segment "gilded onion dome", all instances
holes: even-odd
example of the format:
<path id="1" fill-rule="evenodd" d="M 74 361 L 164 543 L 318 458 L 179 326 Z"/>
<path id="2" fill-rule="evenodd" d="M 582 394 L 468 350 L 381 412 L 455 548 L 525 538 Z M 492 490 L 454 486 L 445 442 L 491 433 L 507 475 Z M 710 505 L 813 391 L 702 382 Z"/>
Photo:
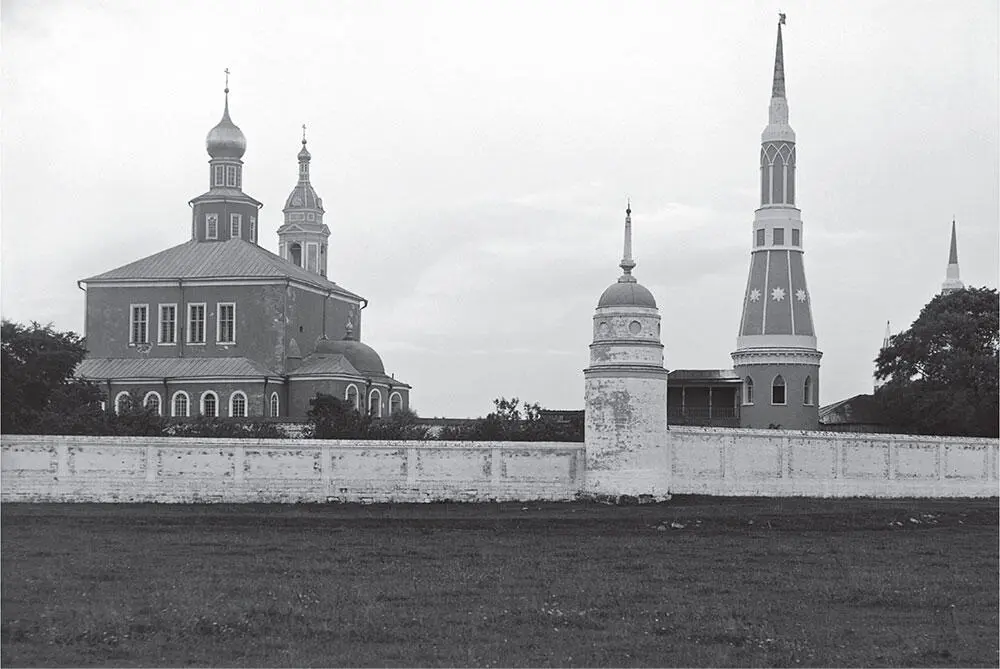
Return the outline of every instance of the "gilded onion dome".
<path id="1" fill-rule="evenodd" d="M 206 150 L 213 159 L 225 158 L 241 159 L 246 150 L 246 138 L 242 131 L 231 120 L 228 107 L 228 95 L 229 91 L 228 84 L 225 90 L 225 104 L 223 116 L 219 123 L 210 130 L 206 138 Z"/>

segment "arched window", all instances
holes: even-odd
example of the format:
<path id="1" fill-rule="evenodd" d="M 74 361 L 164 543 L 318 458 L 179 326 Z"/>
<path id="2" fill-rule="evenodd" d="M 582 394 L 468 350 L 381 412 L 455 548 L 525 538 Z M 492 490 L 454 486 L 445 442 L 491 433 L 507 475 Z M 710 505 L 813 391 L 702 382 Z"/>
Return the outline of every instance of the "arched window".
<path id="1" fill-rule="evenodd" d="M 209 417 L 218 417 L 218 397 L 214 391 L 205 391 L 201 397 L 201 415 Z"/>
<path id="2" fill-rule="evenodd" d="M 157 414 L 155 415 L 162 415 L 161 408 L 161 397 L 156 391 L 150 391 L 145 396 L 143 402 L 143 406 L 151 410 Z"/>
<path id="3" fill-rule="evenodd" d="M 132 399 L 130 395 L 127 391 L 121 391 L 116 396 L 114 402 L 115 413 L 119 414 L 132 408 Z"/>
<path id="4" fill-rule="evenodd" d="M 350 384 L 347 388 L 345 397 L 348 404 L 352 406 L 356 411 L 360 411 L 359 398 L 359 393 L 357 388 L 354 384 Z"/>
<path id="5" fill-rule="evenodd" d="M 300 243 L 296 242 L 289 245 L 289 260 L 294 264 L 301 267 L 302 265 L 302 247 Z"/>
<path id="6" fill-rule="evenodd" d="M 374 389 L 369 393 L 368 404 L 368 410 L 369 414 L 377 418 L 382 418 L 382 413 L 381 394 L 379 390 Z"/>
<path id="7" fill-rule="evenodd" d="M 772 404 L 777 405 L 782 405 L 786 404 L 786 392 L 785 383 L 781 375 L 777 375 L 772 382 Z"/>
<path id="8" fill-rule="evenodd" d="M 177 417 L 188 417 L 190 404 L 188 394 L 183 391 L 178 391 L 174 393 L 172 400 L 172 416 Z"/>
<path id="9" fill-rule="evenodd" d="M 393 415 L 397 413 L 401 410 L 402 406 L 402 400 L 400 392 L 394 392 L 390 394 L 389 403 L 389 416 Z"/>
<path id="10" fill-rule="evenodd" d="M 247 397 L 241 390 L 231 393 L 229 411 L 231 417 L 247 417 Z"/>
<path id="11" fill-rule="evenodd" d="M 744 404 L 748 405 L 752 405 L 754 402 L 754 386 L 752 378 L 748 376 L 745 378 L 743 387 L 744 393 Z"/>
<path id="12" fill-rule="evenodd" d="M 813 390 L 811 376 L 807 376 L 804 382 L 803 398 L 803 405 L 811 405 L 814 403 L 813 398 Z"/>
<path id="13" fill-rule="evenodd" d="M 272 417 L 280 415 L 280 404 L 279 397 L 277 392 L 273 392 L 270 398 L 270 414 Z"/>

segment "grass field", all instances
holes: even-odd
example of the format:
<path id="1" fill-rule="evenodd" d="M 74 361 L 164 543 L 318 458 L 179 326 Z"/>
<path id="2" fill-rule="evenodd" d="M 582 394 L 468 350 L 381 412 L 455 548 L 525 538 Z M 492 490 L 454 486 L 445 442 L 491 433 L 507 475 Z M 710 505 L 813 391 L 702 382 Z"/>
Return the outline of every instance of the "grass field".
<path id="1" fill-rule="evenodd" d="M 581 504 L 204 506 L 7 504 L 2 506 L 2 665 L 7 666 L 599 666 L 996 666 L 998 661 L 998 500 L 888 500 L 721 499 L 688 497 L 664 504 L 624 507 Z"/>

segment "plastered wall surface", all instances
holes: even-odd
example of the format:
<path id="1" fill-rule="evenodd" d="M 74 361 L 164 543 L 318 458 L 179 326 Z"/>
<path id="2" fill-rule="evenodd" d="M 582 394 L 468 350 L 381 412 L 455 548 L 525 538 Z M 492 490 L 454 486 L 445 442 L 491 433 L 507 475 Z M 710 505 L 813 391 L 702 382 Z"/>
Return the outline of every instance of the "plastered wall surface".
<path id="1" fill-rule="evenodd" d="M 571 500 L 581 491 L 602 494 L 637 494 L 632 484 L 607 470 L 595 470 L 596 486 L 589 484 L 584 445 L 567 443 L 389 442 L 294 440 L 210 440 L 190 438 L 25 436 L 3 435 L 0 468 L 3 501 L 112 502 L 321 502 L 326 501 L 393 502 L 524 500 Z M 998 496 L 998 440 L 966 438 L 683 427 L 666 430 L 667 442 L 643 446 L 620 462 L 634 475 L 641 468 L 642 495 L 688 494 L 766 496 L 987 497 Z"/>
<path id="2" fill-rule="evenodd" d="M 571 500 L 583 485 L 584 451 L 583 444 L 451 442 L 376 442 L 329 440 L 257 440 L 131 437 L 2 436 L 2 501 L 119 502 L 315 502 L 338 501 L 369 502 L 481 501 L 534 499 Z"/>

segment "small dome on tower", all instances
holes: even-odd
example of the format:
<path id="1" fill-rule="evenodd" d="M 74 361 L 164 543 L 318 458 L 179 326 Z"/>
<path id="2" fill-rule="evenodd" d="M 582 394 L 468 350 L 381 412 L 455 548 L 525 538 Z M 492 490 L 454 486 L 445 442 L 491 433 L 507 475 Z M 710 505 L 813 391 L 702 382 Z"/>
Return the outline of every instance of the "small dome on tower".
<path id="1" fill-rule="evenodd" d="M 307 161 L 311 160 L 311 155 L 306 146 L 306 141 L 304 138 L 302 141 L 302 148 L 297 155 L 299 161 Z"/>
<path id="2" fill-rule="evenodd" d="M 633 306 L 656 308 L 656 302 L 651 292 L 639 283 L 634 281 L 619 281 L 608 287 L 601 296 L 598 303 L 598 307 Z"/>
<path id="3" fill-rule="evenodd" d="M 223 117 L 217 125 L 210 130 L 206 138 L 206 150 L 213 159 L 224 158 L 240 159 L 244 155 L 246 148 L 246 138 L 242 131 L 231 120 L 228 107 L 228 86 L 225 90 L 226 98 Z"/>

